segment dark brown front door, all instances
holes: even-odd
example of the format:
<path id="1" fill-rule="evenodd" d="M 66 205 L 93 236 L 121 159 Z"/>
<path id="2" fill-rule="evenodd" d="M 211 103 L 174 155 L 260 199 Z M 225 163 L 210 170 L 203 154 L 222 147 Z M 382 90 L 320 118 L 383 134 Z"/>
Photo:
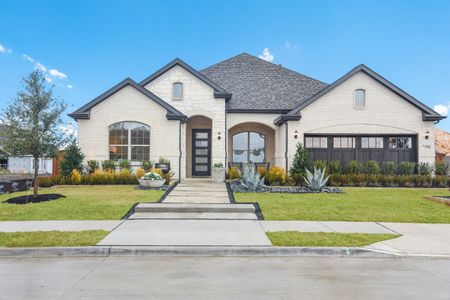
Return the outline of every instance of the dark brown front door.
<path id="1" fill-rule="evenodd" d="M 211 176 L 211 129 L 192 129 L 192 176 Z"/>

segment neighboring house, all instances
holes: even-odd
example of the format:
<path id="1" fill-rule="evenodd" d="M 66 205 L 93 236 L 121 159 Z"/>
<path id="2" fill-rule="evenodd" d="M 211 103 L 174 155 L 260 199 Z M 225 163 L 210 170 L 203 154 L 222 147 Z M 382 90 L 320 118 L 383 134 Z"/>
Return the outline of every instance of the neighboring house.
<path id="1" fill-rule="evenodd" d="M 435 143 L 436 161 L 442 162 L 444 161 L 448 163 L 450 163 L 450 133 L 436 128 L 435 131 Z"/>
<path id="2" fill-rule="evenodd" d="M 312 160 L 340 160 L 344 164 L 353 159 L 360 160 L 434 162 L 435 157 L 434 140 L 434 124 L 445 117 L 440 115 L 364 65 L 359 65 L 330 85 L 245 53 L 198 71 L 177 58 L 139 83 L 128 78 L 69 115 L 78 121 L 79 144 L 87 160 L 128 159 L 135 165 L 145 159 L 156 160 L 161 156 L 170 160 L 177 177 L 209 176 L 212 164 L 218 162 L 265 162 L 288 169 L 295 153 L 297 143 L 303 143 L 309 150 Z"/>

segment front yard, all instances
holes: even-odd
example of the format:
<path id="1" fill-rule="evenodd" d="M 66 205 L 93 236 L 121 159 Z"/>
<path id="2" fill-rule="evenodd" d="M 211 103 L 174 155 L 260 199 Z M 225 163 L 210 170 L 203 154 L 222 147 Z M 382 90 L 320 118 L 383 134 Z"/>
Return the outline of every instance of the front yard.
<path id="1" fill-rule="evenodd" d="M 312 194 L 258 193 L 233 193 L 237 202 L 258 202 L 266 220 L 300 220 L 323 221 L 367 221 L 390 222 L 433 223 L 450 223 L 450 207 L 443 204 L 437 203 L 424 199 L 425 195 L 450 195 L 448 188 L 343 188 L 344 194 Z"/>
<path id="2" fill-rule="evenodd" d="M 23 204 L 13 204 L 3 203 L 6 199 L 23 195 L 31 195 L 31 191 L 0 195 L 0 221 L 19 221 L 42 220 L 116 220 L 122 218 L 136 202 L 155 202 L 159 200 L 164 192 L 152 190 L 137 190 L 131 185 L 112 185 L 90 186 L 61 186 L 50 188 L 40 189 L 40 193 L 59 193 L 66 197 L 47 202 Z"/>
<path id="3" fill-rule="evenodd" d="M 73 232 L 49 231 L 27 232 L 7 232 L 9 233 L 0 232 L 0 247 L 38 247 L 83 246 L 94 246 L 108 234 L 108 231 L 98 230 L 89 230 L 85 231 Z"/>

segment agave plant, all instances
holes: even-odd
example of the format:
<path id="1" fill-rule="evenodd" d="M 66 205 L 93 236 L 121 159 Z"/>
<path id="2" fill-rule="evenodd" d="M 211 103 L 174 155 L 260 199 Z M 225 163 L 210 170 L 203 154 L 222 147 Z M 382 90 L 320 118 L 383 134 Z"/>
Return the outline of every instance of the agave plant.
<path id="1" fill-rule="evenodd" d="M 245 167 L 243 172 L 241 175 L 241 184 L 246 187 L 248 191 L 256 191 L 260 189 L 260 188 L 264 186 L 264 177 L 261 178 L 259 172 L 252 166 L 254 165 L 250 165 Z"/>
<path id="2" fill-rule="evenodd" d="M 314 175 L 310 170 L 306 169 L 306 177 L 304 177 L 304 179 L 308 188 L 313 191 L 322 191 L 323 187 L 325 187 L 326 184 L 329 178 L 329 176 L 328 176 L 324 178 L 326 167 L 322 169 L 314 167 Z"/>

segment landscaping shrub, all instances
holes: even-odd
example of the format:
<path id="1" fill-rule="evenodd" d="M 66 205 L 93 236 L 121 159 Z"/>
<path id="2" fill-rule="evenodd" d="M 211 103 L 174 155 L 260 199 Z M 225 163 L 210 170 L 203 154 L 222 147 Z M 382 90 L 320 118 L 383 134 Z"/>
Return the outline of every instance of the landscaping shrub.
<path id="1" fill-rule="evenodd" d="M 138 168 L 135 173 L 137 178 L 139 179 L 140 178 L 145 175 L 146 172 L 145 169 L 141 168 Z"/>
<path id="2" fill-rule="evenodd" d="M 80 173 L 82 171 L 83 167 L 83 163 L 84 155 L 81 151 L 81 150 L 78 146 L 75 141 L 72 141 L 66 149 L 64 153 L 63 159 L 61 162 L 60 167 L 61 175 L 64 176 L 70 176 L 73 169 L 77 169 Z"/>
<path id="3" fill-rule="evenodd" d="M 438 187 L 447 187 L 448 185 L 448 177 L 445 175 L 437 175 L 433 177 L 433 186 Z"/>
<path id="4" fill-rule="evenodd" d="M 114 161 L 110 160 L 106 160 L 102 161 L 102 167 L 103 171 L 108 172 L 114 172 L 116 168 L 116 165 Z"/>
<path id="5" fill-rule="evenodd" d="M 153 162 L 149 160 L 145 160 L 141 162 L 142 166 L 142 168 L 143 168 L 145 172 L 150 172 L 153 166 Z"/>
<path id="6" fill-rule="evenodd" d="M 327 163 L 325 161 L 321 160 L 317 160 L 313 162 L 313 166 L 312 170 L 314 168 L 318 169 L 323 170 L 327 168 Z"/>
<path id="7" fill-rule="evenodd" d="M 270 167 L 268 172 L 267 173 L 266 177 L 269 184 L 270 185 L 283 185 L 285 184 L 287 179 L 287 175 L 285 169 L 281 167 Z"/>
<path id="8" fill-rule="evenodd" d="M 309 154 L 308 150 L 303 147 L 301 143 L 299 143 L 298 142 L 292 165 L 289 171 L 290 175 L 291 178 L 294 183 L 294 184 L 298 185 L 302 183 L 304 179 L 303 179 L 306 174 L 306 170 L 309 166 Z"/>
<path id="9" fill-rule="evenodd" d="M 366 177 L 366 185 L 369 187 L 378 187 L 382 186 L 381 183 L 381 175 L 377 174 L 367 174 Z"/>
<path id="10" fill-rule="evenodd" d="M 39 177 L 39 186 L 42 187 L 49 187 L 53 186 L 53 182 L 51 177 L 49 176 L 45 176 L 43 177 Z"/>
<path id="11" fill-rule="evenodd" d="M 131 162 L 128 160 L 120 160 L 118 163 L 118 165 L 121 171 L 122 170 L 126 170 L 131 171 Z"/>
<path id="12" fill-rule="evenodd" d="M 441 162 L 436 162 L 435 165 L 435 175 L 448 175 L 448 167 L 445 163 Z"/>
<path id="13" fill-rule="evenodd" d="M 75 169 L 73 169 L 71 173 L 70 178 L 72 182 L 72 184 L 78 185 L 81 184 L 81 174 L 79 170 Z"/>
<path id="14" fill-rule="evenodd" d="M 382 162 L 381 167 L 381 173 L 384 175 L 392 175 L 396 174 L 396 164 L 392 161 L 384 161 L 386 162 Z"/>
<path id="15" fill-rule="evenodd" d="M 99 169 L 99 165 L 98 161 L 94 160 L 90 160 L 88 161 L 87 162 L 87 163 L 89 171 L 90 174 L 94 173 L 95 170 Z"/>
<path id="16" fill-rule="evenodd" d="M 234 179 L 240 179 L 241 177 L 239 170 L 235 167 L 231 167 L 228 172 L 228 175 L 229 179 L 233 180 Z"/>
<path id="17" fill-rule="evenodd" d="M 375 175 L 380 174 L 381 170 L 381 169 L 377 161 L 373 160 L 368 160 L 365 167 L 365 173 L 367 174 L 371 174 Z"/>
<path id="18" fill-rule="evenodd" d="M 420 163 L 419 162 L 418 169 L 418 174 L 421 175 L 428 175 L 432 174 L 433 170 L 433 166 L 432 165 L 428 163 L 422 163 L 424 162 Z"/>
<path id="19" fill-rule="evenodd" d="M 404 161 L 405 162 L 401 162 L 398 166 L 398 174 L 401 175 L 413 175 L 416 167 L 416 165 L 414 162 L 410 162 Z"/>
<path id="20" fill-rule="evenodd" d="M 360 174 L 363 170 L 361 162 L 354 160 L 350 160 L 352 161 L 349 161 L 346 167 L 346 172 L 349 174 Z"/>
<path id="21" fill-rule="evenodd" d="M 341 162 L 338 160 L 334 160 L 336 161 L 330 161 L 328 165 L 328 172 L 331 174 L 340 174 L 342 173 Z"/>
<path id="22" fill-rule="evenodd" d="M 259 167 L 258 166 L 257 171 L 259 174 L 261 178 L 265 177 L 267 173 L 267 169 L 264 167 Z"/>

